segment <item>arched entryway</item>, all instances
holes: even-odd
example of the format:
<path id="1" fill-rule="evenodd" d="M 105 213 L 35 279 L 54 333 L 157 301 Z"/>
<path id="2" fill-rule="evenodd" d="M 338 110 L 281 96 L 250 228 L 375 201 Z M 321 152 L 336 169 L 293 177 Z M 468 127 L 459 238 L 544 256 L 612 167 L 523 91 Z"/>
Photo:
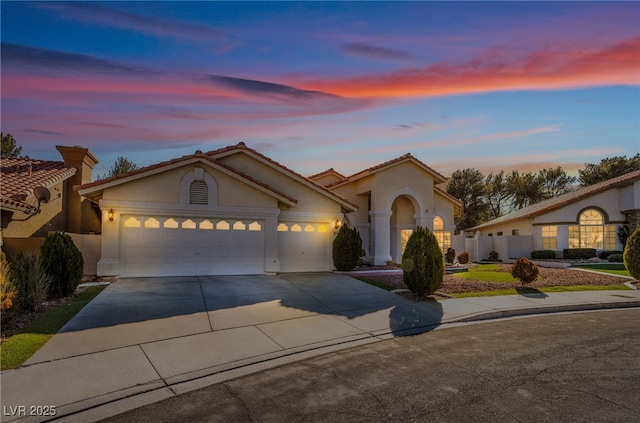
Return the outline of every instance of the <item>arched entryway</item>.
<path id="1" fill-rule="evenodd" d="M 406 195 L 399 195 L 393 202 L 391 207 L 390 230 L 390 251 L 393 262 L 400 263 L 406 242 L 416 226 L 416 215 L 418 212 L 414 206 L 415 200 L 413 197 Z"/>

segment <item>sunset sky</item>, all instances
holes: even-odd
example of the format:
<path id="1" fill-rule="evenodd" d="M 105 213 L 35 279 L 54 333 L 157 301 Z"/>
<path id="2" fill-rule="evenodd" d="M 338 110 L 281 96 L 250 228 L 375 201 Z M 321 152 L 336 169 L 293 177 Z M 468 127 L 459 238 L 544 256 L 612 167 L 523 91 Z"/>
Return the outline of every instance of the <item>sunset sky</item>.
<path id="1" fill-rule="evenodd" d="M 640 2 L 212 2 L 1 2 L 1 132 L 12 134 L 31 158 L 61 160 L 54 145 L 79 145 L 90 148 L 101 161 L 94 173 L 104 175 L 117 156 L 126 156 L 141 166 L 242 142 L 301 174 L 311 175 L 332 167 L 347 175 L 409 152 L 446 176 L 460 168 L 537 170 L 559 165 L 574 174 L 584 163 L 599 162 L 603 157 L 640 153 Z"/>

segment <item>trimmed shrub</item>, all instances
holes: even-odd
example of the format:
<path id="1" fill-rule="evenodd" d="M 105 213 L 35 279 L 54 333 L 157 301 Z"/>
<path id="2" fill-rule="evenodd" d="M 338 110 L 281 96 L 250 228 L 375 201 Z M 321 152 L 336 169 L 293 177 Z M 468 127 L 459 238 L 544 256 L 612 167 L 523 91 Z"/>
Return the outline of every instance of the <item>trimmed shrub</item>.
<path id="1" fill-rule="evenodd" d="M 462 251 L 458 256 L 458 262 L 461 264 L 468 264 L 470 259 L 469 254 L 467 251 Z"/>
<path id="2" fill-rule="evenodd" d="M 627 245 L 626 244 L 628 238 L 631 234 L 631 226 L 627 223 L 625 222 L 624 224 L 618 227 L 617 232 L 617 237 L 620 243 L 622 244 L 623 248 Z"/>
<path id="3" fill-rule="evenodd" d="M 598 257 L 601 259 L 608 259 L 609 256 L 613 254 L 623 254 L 623 251 L 615 250 L 604 250 L 598 254 Z"/>
<path id="4" fill-rule="evenodd" d="M 426 228 L 419 226 L 413 232 L 407 242 L 402 258 L 403 280 L 408 289 L 417 297 L 422 297 L 433 294 L 441 285 L 444 279 L 444 264 L 443 255 L 436 238 L 434 234 Z"/>
<path id="5" fill-rule="evenodd" d="M 0 311 L 4 312 L 10 309 L 13 305 L 16 298 L 16 288 L 11 273 L 10 266 L 6 259 L 4 252 L 0 253 Z"/>
<path id="6" fill-rule="evenodd" d="M 45 271 L 52 279 L 49 291 L 49 298 L 61 298 L 66 297 L 74 293 L 83 276 L 84 261 L 81 253 L 74 243 L 70 236 L 61 232 L 58 232 L 48 235 L 40 249 L 42 264 Z"/>
<path id="7" fill-rule="evenodd" d="M 622 263 L 623 261 L 623 254 L 610 254 L 607 258 L 608 263 L 609 262 L 616 263 Z"/>
<path id="8" fill-rule="evenodd" d="M 590 248 L 575 248 L 571 249 L 563 249 L 563 259 L 588 259 L 596 257 L 596 249 Z"/>
<path id="9" fill-rule="evenodd" d="M 530 260 L 526 258 L 518 258 L 512 266 L 511 271 L 512 276 L 520 280 L 522 285 L 530 283 L 536 280 L 539 272 L 538 267 Z"/>
<path id="10" fill-rule="evenodd" d="M 364 252 L 362 248 L 362 241 L 357 229 L 348 227 L 347 225 L 343 225 L 340 229 L 333 243 L 333 260 L 335 268 L 339 271 L 350 271 L 355 268 L 360 258 L 364 256 Z"/>
<path id="11" fill-rule="evenodd" d="M 454 262 L 456 255 L 455 249 L 451 248 L 451 247 L 447 249 L 447 251 L 444 256 L 445 263 L 446 263 L 450 264 Z"/>
<path id="12" fill-rule="evenodd" d="M 488 261 L 499 261 L 499 255 L 497 251 L 494 250 L 489 253 Z"/>
<path id="13" fill-rule="evenodd" d="M 629 236 L 624 250 L 623 257 L 624 264 L 626 268 L 629 272 L 631 276 L 640 281 L 640 228 L 638 228 Z"/>
<path id="14" fill-rule="evenodd" d="M 535 250 L 531 252 L 531 258 L 534 259 L 555 259 L 556 255 L 555 251 L 551 250 Z"/>
<path id="15" fill-rule="evenodd" d="M 20 253 L 16 258 L 13 264 L 13 276 L 18 289 L 18 294 L 17 301 L 20 309 L 31 311 L 36 311 L 40 310 L 49 293 L 51 281 L 51 277 L 45 273 L 40 255 L 35 252 L 25 254 Z"/>

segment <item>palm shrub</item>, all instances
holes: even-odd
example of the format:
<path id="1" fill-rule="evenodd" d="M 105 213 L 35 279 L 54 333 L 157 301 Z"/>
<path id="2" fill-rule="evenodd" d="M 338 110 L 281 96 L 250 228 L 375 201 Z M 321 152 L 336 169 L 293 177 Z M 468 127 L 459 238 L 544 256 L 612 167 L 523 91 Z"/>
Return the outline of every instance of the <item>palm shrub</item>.
<path id="1" fill-rule="evenodd" d="M 4 312 L 12 307 L 16 298 L 16 289 L 13 278 L 12 278 L 10 266 L 6 259 L 4 252 L 0 253 L 0 311 Z"/>
<path id="2" fill-rule="evenodd" d="M 444 277 L 444 260 L 443 255 L 436 238 L 432 232 L 425 228 L 418 226 L 412 233 L 406 245 L 402 258 L 403 280 L 408 289 L 417 297 L 422 297 L 433 294 L 442 284 Z"/>
<path id="3" fill-rule="evenodd" d="M 60 232 L 48 235 L 40 249 L 43 267 L 46 273 L 50 276 L 52 280 L 49 291 L 49 298 L 61 298 L 66 297 L 74 293 L 83 276 L 84 261 L 81 253 L 74 243 L 70 235 Z"/>
<path id="4" fill-rule="evenodd" d="M 43 303 L 47 298 L 51 282 L 51 278 L 45 272 L 40 255 L 36 252 L 31 252 L 26 254 L 20 253 L 13 262 L 13 277 L 16 283 L 18 291 L 17 301 L 20 309 L 30 311 L 37 311 L 41 309 Z"/>
<path id="5" fill-rule="evenodd" d="M 357 229 L 344 225 L 340 229 L 333 243 L 333 260 L 335 268 L 340 271 L 350 271 L 354 269 L 360 259 L 364 256 L 364 252 L 362 248 L 362 241 L 359 233 Z"/>
<path id="6" fill-rule="evenodd" d="M 538 267 L 530 260 L 526 258 L 518 258 L 512 266 L 511 273 L 513 277 L 519 279 L 522 285 L 530 283 L 536 280 L 539 272 Z"/>
<path id="7" fill-rule="evenodd" d="M 624 264 L 630 275 L 636 279 L 640 281 L 640 228 L 637 228 L 627 239 L 623 254 L 623 258 Z"/>
<path id="8" fill-rule="evenodd" d="M 462 251 L 458 256 L 458 262 L 461 264 L 468 264 L 470 259 L 469 253 L 466 251 Z"/>

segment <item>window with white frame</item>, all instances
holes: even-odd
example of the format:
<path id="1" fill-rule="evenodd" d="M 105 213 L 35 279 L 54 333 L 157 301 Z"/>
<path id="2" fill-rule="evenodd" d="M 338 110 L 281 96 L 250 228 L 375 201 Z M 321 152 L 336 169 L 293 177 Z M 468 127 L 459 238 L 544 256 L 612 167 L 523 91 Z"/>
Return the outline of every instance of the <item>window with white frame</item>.
<path id="1" fill-rule="evenodd" d="M 451 247 L 451 231 L 445 231 L 444 222 L 440 216 L 436 216 L 433 220 L 433 224 L 434 234 L 442 251 L 445 252 Z"/>
<path id="2" fill-rule="evenodd" d="M 553 250 L 557 249 L 557 226 L 553 225 L 547 226 L 542 226 L 541 231 L 542 229 L 542 245 L 543 249 Z"/>
<path id="3" fill-rule="evenodd" d="M 599 211 L 595 209 L 588 209 L 580 214 L 578 221 L 579 225 L 573 225 L 569 226 L 569 248 L 590 248 L 615 250 L 617 245 L 617 229 L 616 225 L 606 224 L 603 214 Z"/>

